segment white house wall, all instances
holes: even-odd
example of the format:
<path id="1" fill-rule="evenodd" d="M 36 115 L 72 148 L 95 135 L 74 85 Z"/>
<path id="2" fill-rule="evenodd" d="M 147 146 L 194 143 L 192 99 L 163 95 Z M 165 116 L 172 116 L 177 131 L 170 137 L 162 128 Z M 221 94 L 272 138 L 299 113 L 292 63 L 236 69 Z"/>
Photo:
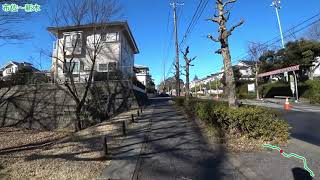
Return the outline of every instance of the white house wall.
<path id="1" fill-rule="evenodd" d="M 313 76 L 318 77 L 320 76 L 320 66 L 319 66 L 315 69 L 314 74 L 315 75 Z M 318 66 L 320 62 L 320 57 L 318 57 L 316 62 L 313 63 L 313 64 L 316 68 L 317 64 Z"/>
<path id="2" fill-rule="evenodd" d="M 9 65 L 7 68 L 4 69 L 2 74 L 4 78 L 5 77 L 11 75 L 17 72 L 18 70 L 18 66 L 14 64 Z M 7 73 L 8 68 L 9 69 L 11 69 L 11 73 Z"/>
<path id="3" fill-rule="evenodd" d="M 134 61 L 134 57 L 133 52 L 129 47 L 129 50 L 124 47 L 126 46 L 121 46 L 121 39 L 124 39 L 123 42 L 128 44 L 128 43 L 125 37 L 123 37 L 122 33 L 118 33 L 118 41 L 114 42 L 104 42 L 103 47 L 96 60 L 96 70 L 99 63 L 105 64 L 109 62 L 117 62 L 119 66 L 124 66 L 133 67 Z M 53 70 L 58 72 L 56 75 L 59 80 L 64 81 L 63 64 L 63 45 L 64 41 L 62 32 L 59 36 L 57 49 L 53 51 L 53 57 L 52 62 Z M 73 58 L 73 62 L 81 61 L 85 70 L 89 71 L 92 63 L 88 52 L 85 52 L 85 56 L 81 55 Z M 83 52 L 90 48 L 90 44 L 94 41 L 94 35 L 87 32 L 83 32 L 82 38 L 85 38 L 87 44 L 83 44 Z M 120 32 L 119 28 L 114 28 L 116 29 L 110 30 L 110 32 Z M 96 38 L 100 38 L 100 34 L 95 34 Z M 121 51 L 121 56 L 119 55 Z"/>
<path id="4" fill-rule="evenodd" d="M 134 61 L 134 54 L 132 48 L 131 48 L 127 39 L 123 33 L 121 33 L 121 65 L 125 72 L 126 72 L 130 75 L 132 75 L 133 71 Z"/>

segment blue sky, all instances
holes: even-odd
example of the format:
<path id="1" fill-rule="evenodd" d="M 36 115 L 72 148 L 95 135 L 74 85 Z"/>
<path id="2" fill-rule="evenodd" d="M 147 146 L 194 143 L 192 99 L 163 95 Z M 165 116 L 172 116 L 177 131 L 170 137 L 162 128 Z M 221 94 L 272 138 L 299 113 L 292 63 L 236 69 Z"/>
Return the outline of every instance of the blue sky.
<path id="1" fill-rule="evenodd" d="M 121 19 L 128 21 L 141 53 L 135 56 L 135 63 L 149 66 L 151 73 L 157 84 L 163 79 L 164 68 L 163 64 L 165 61 L 166 67 L 166 75 L 172 76 L 169 70 L 174 58 L 174 45 L 172 40 L 170 40 L 173 27 L 172 9 L 169 0 L 120 0 L 124 7 Z M 234 63 L 246 54 L 247 48 L 249 42 L 265 42 L 279 35 L 278 26 L 274 8 L 270 8 L 271 0 L 261 0 L 257 1 L 247 0 L 238 0 L 238 2 L 233 6 L 229 26 L 236 24 L 242 17 L 245 21 L 245 24 L 235 31 L 231 37 L 230 41 L 232 60 Z M 41 69 L 50 69 L 51 59 L 46 55 L 40 53 L 40 49 L 51 50 L 53 41 L 52 36 L 45 30 L 50 24 L 45 11 L 50 12 L 50 3 L 42 5 L 43 12 L 35 14 L 35 18 L 16 27 L 21 31 L 33 34 L 33 38 L 16 44 L 8 44 L 4 46 L 0 46 L 0 66 L 11 60 L 24 60 L 29 61 L 37 67 Z M 199 77 L 203 77 L 217 71 L 222 68 L 222 57 L 213 53 L 219 46 L 206 38 L 208 32 L 215 36 L 217 31 L 217 26 L 211 22 L 205 21 L 206 18 L 211 17 L 214 11 L 214 0 L 210 0 L 207 6 L 194 29 L 189 36 L 186 45 L 190 45 L 190 56 L 198 56 L 191 70 L 191 79 L 196 73 Z M 284 31 L 306 19 L 320 12 L 320 0 L 314 0 L 302 1 L 300 0 L 283 0 L 280 13 Z M 179 21 L 179 40 L 181 40 L 198 4 L 199 0 L 184 0 L 184 6 L 178 7 Z M 180 59 L 183 62 L 182 56 Z"/>

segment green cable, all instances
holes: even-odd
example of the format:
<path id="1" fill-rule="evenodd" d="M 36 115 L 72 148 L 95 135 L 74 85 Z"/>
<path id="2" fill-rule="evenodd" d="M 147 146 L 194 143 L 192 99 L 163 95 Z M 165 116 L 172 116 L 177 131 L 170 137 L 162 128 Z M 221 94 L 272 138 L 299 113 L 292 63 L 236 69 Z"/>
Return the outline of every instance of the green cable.
<path id="1" fill-rule="evenodd" d="M 303 161 L 304 165 L 304 169 L 309 172 L 310 176 L 314 177 L 315 176 L 313 171 L 308 167 L 306 158 L 302 156 L 296 155 L 298 154 L 292 153 L 288 154 L 283 152 L 284 153 L 281 153 L 283 156 L 287 158 L 294 157 L 298 159 L 304 160 Z M 278 150 L 280 152 L 281 150 L 282 149 L 276 146 L 274 146 L 270 144 L 263 144 L 262 146 L 265 148 L 269 148 L 274 150 Z"/>

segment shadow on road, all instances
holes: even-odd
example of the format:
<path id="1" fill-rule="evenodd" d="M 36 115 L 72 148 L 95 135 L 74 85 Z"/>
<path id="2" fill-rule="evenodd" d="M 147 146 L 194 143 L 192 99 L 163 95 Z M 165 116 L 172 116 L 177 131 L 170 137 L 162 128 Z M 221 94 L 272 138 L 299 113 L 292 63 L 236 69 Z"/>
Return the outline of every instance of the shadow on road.
<path id="1" fill-rule="evenodd" d="M 314 179 L 310 176 L 309 172 L 301 168 L 296 168 L 298 167 L 294 168 L 293 167 L 292 171 L 294 178 L 294 180 L 310 180 Z"/>

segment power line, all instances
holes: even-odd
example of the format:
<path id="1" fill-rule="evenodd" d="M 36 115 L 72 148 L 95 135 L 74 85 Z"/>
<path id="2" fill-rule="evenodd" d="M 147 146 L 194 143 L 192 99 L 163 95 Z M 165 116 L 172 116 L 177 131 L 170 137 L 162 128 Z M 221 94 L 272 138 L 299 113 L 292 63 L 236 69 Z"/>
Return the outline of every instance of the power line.
<path id="1" fill-rule="evenodd" d="M 196 10 L 189 24 L 182 41 L 180 42 L 179 46 L 181 46 L 186 40 L 188 36 L 192 31 L 196 25 L 204 11 L 209 1 L 210 0 L 201 0 L 198 5 Z M 174 59 L 172 63 L 171 62 L 170 67 L 167 72 L 166 77 L 168 77 L 171 72 L 172 74 L 172 70 L 175 59 Z M 180 14 L 182 14 L 181 11 L 182 11 L 181 9 Z"/>
<path id="2" fill-rule="evenodd" d="M 320 22 L 320 18 L 315 20 L 304 26 L 298 29 L 295 29 L 303 25 L 319 16 L 320 16 L 320 13 L 317 13 L 317 14 L 303 21 L 292 27 L 284 32 L 284 39 L 286 39 L 291 36 L 292 33 L 298 33 L 302 31 L 319 22 Z M 281 41 L 281 36 L 279 35 L 261 44 L 263 47 L 264 45 L 264 49 L 267 49 L 271 47 Z M 247 52 L 235 58 L 233 58 L 232 64 L 239 61 L 239 60 L 246 59 L 250 56 L 250 52 L 248 50 Z"/>
<path id="3" fill-rule="evenodd" d="M 182 40 L 180 44 L 181 45 L 184 41 L 187 35 L 190 30 L 191 26 L 193 23 L 198 12 L 201 5 L 203 1 L 204 0 L 201 0 L 198 5 L 194 14 L 193 15 L 193 16 L 189 24 Z"/>
<path id="4" fill-rule="evenodd" d="M 287 30 L 283 33 L 284 35 L 284 39 L 285 39 L 291 36 L 292 33 L 296 33 L 300 32 L 305 29 L 315 24 L 320 21 L 320 19 L 313 21 L 307 25 L 297 30 L 294 30 L 297 28 L 301 26 L 319 16 L 320 16 L 320 13 L 317 13 L 317 14 L 303 21 Z M 261 44 L 263 46 L 265 46 L 265 50 L 266 49 L 272 46 L 281 41 L 281 39 L 280 35 L 279 35 Z M 233 58 L 237 61 L 238 59 L 242 59 L 247 57 L 250 56 L 250 52 L 248 50 L 247 52 L 235 58 Z"/>
<path id="5" fill-rule="evenodd" d="M 206 1 L 201 0 L 198 5 L 196 10 L 191 20 L 185 33 L 181 42 L 180 41 L 180 46 L 184 45 L 184 44 L 187 40 L 189 36 L 197 24 L 204 11 L 208 4 L 209 0 L 204 0 Z"/>

